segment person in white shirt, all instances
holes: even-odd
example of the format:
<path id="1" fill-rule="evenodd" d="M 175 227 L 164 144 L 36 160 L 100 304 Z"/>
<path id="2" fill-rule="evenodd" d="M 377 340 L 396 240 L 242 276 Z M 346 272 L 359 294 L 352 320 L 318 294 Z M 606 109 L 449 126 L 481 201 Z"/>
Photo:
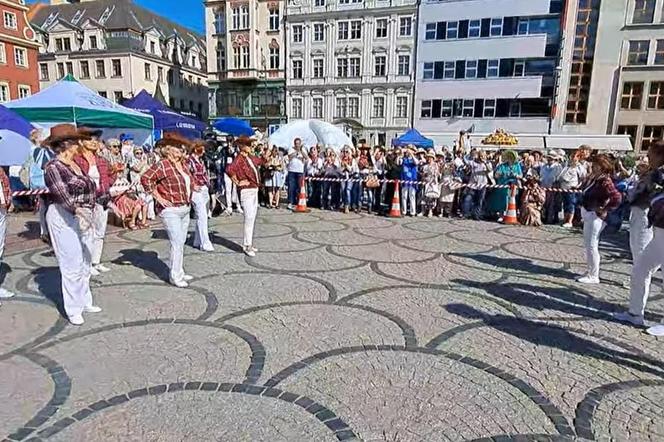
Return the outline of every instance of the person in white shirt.
<path id="1" fill-rule="evenodd" d="M 578 156 L 576 153 L 569 161 L 568 165 L 564 167 L 559 177 L 560 188 L 564 190 L 573 190 L 577 189 L 588 175 L 588 171 L 587 167 L 579 162 Z M 571 228 L 577 202 L 577 193 L 563 192 L 563 198 L 564 220 L 563 227 Z"/>
<path id="2" fill-rule="evenodd" d="M 303 150 L 302 143 L 300 138 L 296 138 L 294 141 L 293 149 L 288 156 L 287 174 L 288 197 L 288 209 L 293 210 L 297 204 L 301 186 L 301 182 L 304 175 L 305 167 L 305 162 L 307 158 Z"/>
<path id="3" fill-rule="evenodd" d="M 320 154 L 320 146 L 315 146 L 310 149 L 306 163 L 306 177 L 318 177 L 322 174 L 324 161 Z M 322 186 L 320 181 L 310 181 L 307 186 L 307 191 L 308 205 L 311 207 L 320 208 Z"/>
<path id="4" fill-rule="evenodd" d="M 555 151 L 551 151 L 545 158 L 545 162 L 540 169 L 540 185 L 544 188 L 557 188 L 559 185 L 558 181 L 563 169 L 561 161 L 565 154 Z M 560 194 L 555 192 L 547 192 L 543 210 L 543 222 L 546 224 L 557 224 L 560 210 L 561 200 Z"/>

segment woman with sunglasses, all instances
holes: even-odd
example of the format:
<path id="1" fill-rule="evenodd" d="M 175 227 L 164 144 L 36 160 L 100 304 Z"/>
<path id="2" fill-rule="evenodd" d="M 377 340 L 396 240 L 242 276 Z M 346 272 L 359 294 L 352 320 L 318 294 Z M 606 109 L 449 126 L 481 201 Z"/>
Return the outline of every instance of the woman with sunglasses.
<path id="1" fill-rule="evenodd" d="M 170 268 L 169 280 L 172 285 L 181 288 L 188 288 L 188 282 L 194 278 L 186 274 L 183 267 L 184 255 L 184 247 L 188 233 L 191 198 L 192 193 L 198 190 L 193 177 L 184 163 L 185 153 L 191 146 L 189 141 L 175 134 L 168 134 L 156 143 L 163 158 L 151 167 L 141 176 L 141 183 L 144 189 L 154 197 L 157 212 L 162 220 L 170 241 L 169 270 Z"/>
<path id="2" fill-rule="evenodd" d="M 201 140 L 193 143 L 190 154 L 188 158 L 188 164 L 189 170 L 194 179 L 194 183 L 197 188 L 192 195 L 192 203 L 196 216 L 197 222 L 194 239 L 194 247 L 206 252 L 213 252 L 214 248 L 209 238 L 208 225 L 208 205 L 210 201 L 209 186 L 210 184 L 207 170 L 203 161 L 203 157 L 205 153 L 205 145 Z"/>

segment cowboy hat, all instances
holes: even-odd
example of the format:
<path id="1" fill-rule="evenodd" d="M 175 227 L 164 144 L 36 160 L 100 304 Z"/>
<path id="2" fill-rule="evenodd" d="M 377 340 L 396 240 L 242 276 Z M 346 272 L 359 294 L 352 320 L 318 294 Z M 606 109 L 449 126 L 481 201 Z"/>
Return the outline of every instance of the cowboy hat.
<path id="1" fill-rule="evenodd" d="M 76 141 L 84 139 L 90 139 L 90 136 L 78 131 L 74 125 L 70 124 L 59 124 L 54 126 L 50 130 L 50 135 L 44 140 L 43 144 L 52 148 L 57 146 L 61 143 L 67 141 Z"/>
<path id="2" fill-rule="evenodd" d="M 102 129 L 98 129 L 86 127 L 79 127 L 78 131 L 83 134 L 86 135 L 91 138 L 100 138 L 102 135 L 103 131 Z"/>
<path id="3" fill-rule="evenodd" d="M 169 146 L 180 148 L 186 150 L 190 149 L 191 143 L 189 140 L 182 136 L 178 134 L 174 133 L 166 133 L 155 145 L 156 148 L 163 148 Z"/>
<path id="4" fill-rule="evenodd" d="M 436 155 L 433 150 L 430 150 L 425 153 L 425 157 L 429 157 L 434 158 L 436 157 Z"/>

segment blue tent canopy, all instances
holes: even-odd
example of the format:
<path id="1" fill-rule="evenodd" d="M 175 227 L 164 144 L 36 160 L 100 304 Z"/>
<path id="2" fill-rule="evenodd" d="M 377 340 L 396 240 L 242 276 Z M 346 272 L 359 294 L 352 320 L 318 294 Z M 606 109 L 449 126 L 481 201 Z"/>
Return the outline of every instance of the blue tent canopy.
<path id="1" fill-rule="evenodd" d="M 415 129 L 409 129 L 407 132 L 392 141 L 392 145 L 397 147 L 401 147 L 405 146 L 412 145 L 416 147 L 427 148 L 434 148 L 434 141 L 423 136 Z"/>
<path id="2" fill-rule="evenodd" d="M 233 136 L 254 136 L 254 131 L 250 125 L 247 121 L 235 118 L 223 118 L 218 120 L 213 123 L 213 127 L 221 132 L 229 134 Z"/>
<path id="3" fill-rule="evenodd" d="M 34 129 L 32 125 L 20 116 L 12 111 L 1 105 L 0 106 L 0 166 L 6 166 L 23 165 L 27 159 L 31 152 L 32 145 L 29 139 L 30 132 Z"/>
<path id="4" fill-rule="evenodd" d="M 152 115 L 154 119 L 154 129 L 158 131 L 169 132 L 176 132 L 188 138 L 201 138 L 202 134 L 206 127 L 204 123 L 195 119 L 180 114 L 172 110 L 162 103 L 152 97 L 147 91 L 143 90 L 134 97 L 122 103 L 123 106 L 133 109 L 146 114 Z"/>

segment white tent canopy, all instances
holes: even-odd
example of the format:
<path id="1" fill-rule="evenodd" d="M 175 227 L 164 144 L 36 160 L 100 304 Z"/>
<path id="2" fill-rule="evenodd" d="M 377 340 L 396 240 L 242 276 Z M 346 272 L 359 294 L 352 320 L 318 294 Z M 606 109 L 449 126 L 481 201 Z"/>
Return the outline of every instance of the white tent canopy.
<path id="1" fill-rule="evenodd" d="M 290 149 L 293 145 L 294 139 L 301 138 L 303 147 L 310 148 L 319 144 L 325 147 L 330 147 L 338 152 L 343 146 L 347 145 L 352 146 L 352 141 L 348 135 L 340 128 L 328 123 L 318 120 L 298 120 L 282 126 L 269 137 L 269 144 L 274 146 L 286 148 Z"/>

